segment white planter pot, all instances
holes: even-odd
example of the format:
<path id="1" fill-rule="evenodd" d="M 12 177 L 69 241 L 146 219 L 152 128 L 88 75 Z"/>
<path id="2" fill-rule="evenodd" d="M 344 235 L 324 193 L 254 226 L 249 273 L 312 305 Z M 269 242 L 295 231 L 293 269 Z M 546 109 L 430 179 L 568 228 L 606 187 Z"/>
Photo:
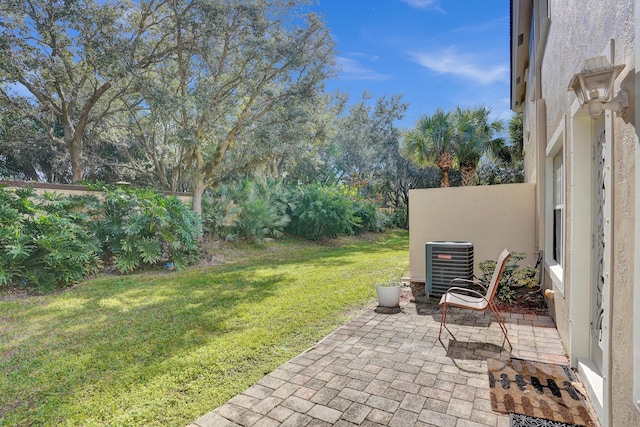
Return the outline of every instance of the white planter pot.
<path id="1" fill-rule="evenodd" d="M 393 286 L 384 286 L 376 285 L 376 289 L 379 306 L 386 307 L 399 307 L 401 285 Z"/>

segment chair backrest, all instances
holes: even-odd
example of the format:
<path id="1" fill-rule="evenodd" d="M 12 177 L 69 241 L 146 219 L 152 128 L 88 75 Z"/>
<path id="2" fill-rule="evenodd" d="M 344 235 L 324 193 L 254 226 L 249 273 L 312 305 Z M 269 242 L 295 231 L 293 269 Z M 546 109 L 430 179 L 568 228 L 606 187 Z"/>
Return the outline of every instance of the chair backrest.
<path id="1" fill-rule="evenodd" d="M 511 253 L 505 248 L 500 255 L 496 264 L 496 266 L 489 285 L 487 289 L 486 299 L 491 302 L 492 302 L 494 298 L 497 291 L 500 280 L 505 267 L 508 260 L 511 256 Z"/>

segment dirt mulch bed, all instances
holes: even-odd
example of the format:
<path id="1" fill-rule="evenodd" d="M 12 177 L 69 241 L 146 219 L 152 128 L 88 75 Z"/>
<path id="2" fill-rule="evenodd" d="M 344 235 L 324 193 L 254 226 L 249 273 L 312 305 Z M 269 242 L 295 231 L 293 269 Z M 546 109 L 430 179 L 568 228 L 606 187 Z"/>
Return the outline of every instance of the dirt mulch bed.
<path id="1" fill-rule="evenodd" d="M 517 298 L 515 302 L 511 303 L 498 302 L 497 307 L 499 311 L 520 314 L 545 315 L 549 315 L 549 310 L 543 296 L 539 293 L 530 293 Z M 402 305 L 407 303 L 418 295 L 423 293 L 426 285 L 423 283 L 412 282 L 407 285 L 411 290 L 410 292 L 402 292 L 400 304 Z"/>

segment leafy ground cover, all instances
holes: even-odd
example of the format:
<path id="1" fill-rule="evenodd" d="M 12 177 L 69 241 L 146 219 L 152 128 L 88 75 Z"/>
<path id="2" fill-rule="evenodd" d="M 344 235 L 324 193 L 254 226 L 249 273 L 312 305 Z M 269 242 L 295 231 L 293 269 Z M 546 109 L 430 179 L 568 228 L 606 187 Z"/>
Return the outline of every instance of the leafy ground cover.
<path id="1" fill-rule="evenodd" d="M 404 230 L 317 243 L 286 239 L 259 246 L 243 244 L 223 245 L 214 265 L 196 267 L 177 272 L 156 272 L 127 276 L 108 276 L 85 282 L 66 291 L 51 295 L 0 299 L 0 425 L 165 426 L 183 426 L 221 404 L 314 343 L 372 303 L 375 295 L 374 283 L 399 278 L 408 268 L 408 234 Z"/>

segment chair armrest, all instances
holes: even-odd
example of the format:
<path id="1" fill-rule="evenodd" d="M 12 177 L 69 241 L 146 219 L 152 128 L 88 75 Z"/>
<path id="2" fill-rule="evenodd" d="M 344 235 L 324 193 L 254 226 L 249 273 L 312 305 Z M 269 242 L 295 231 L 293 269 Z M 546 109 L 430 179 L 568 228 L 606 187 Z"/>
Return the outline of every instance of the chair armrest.
<path id="1" fill-rule="evenodd" d="M 480 282 L 476 280 L 472 280 L 461 278 L 455 278 L 451 280 L 449 284 L 449 288 L 451 288 L 455 281 L 456 282 L 460 282 L 467 283 L 479 286 L 482 289 L 486 292 L 487 288 Z"/>
<path id="2" fill-rule="evenodd" d="M 474 294 L 488 302 L 489 302 L 484 294 L 482 294 L 479 292 L 471 289 L 458 287 L 450 287 L 447 291 L 446 293 L 453 293 L 449 291 L 452 291 L 457 290 Z"/>

